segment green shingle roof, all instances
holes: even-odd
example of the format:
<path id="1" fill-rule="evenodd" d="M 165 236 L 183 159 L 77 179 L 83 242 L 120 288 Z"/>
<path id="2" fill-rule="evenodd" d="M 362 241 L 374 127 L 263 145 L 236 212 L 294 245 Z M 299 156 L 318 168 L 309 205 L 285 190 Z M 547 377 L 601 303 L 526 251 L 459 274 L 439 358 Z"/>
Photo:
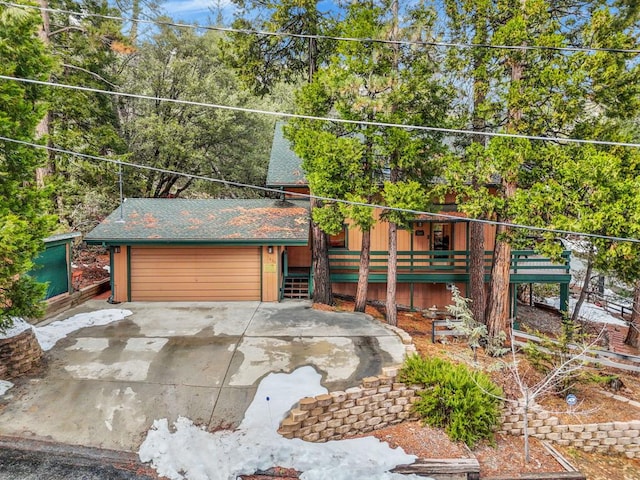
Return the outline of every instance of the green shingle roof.
<path id="1" fill-rule="evenodd" d="M 304 245 L 308 244 L 309 228 L 309 201 L 284 201 L 269 199 L 126 199 L 122 205 L 122 216 L 124 222 L 120 221 L 121 212 L 119 207 L 84 238 L 89 243 L 121 244 L 132 243 L 196 243 L 201 244 Z"/>
<path id="2" fill-rule="evenodd" d="M 302 167 L 302 160 L 292 151 L 291 146 L 288 140 L 284 138 L 283 132 L 284 122 L 277 122 L 276 124 L 269 165 L 266 184 L 270 187 L 284 187 L 303 186 L 308 185 Z"/>

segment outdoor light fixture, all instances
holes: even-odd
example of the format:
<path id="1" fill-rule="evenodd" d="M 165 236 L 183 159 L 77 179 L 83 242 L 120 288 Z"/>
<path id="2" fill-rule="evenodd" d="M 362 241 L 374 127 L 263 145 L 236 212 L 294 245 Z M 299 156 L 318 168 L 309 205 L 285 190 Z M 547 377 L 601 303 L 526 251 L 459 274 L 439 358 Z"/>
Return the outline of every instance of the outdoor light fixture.
<path id="1" fill-rule="evenodd" d="M 416 223 L 417 228 L 418 227 L 422 227 L 423 226 L 423 222 L 420 221 Z"/>
<path id="2" fill-rule="evenodd" d="M 273 253 L 273 246 L 268 246 L 267 249 L 268 253 L 271 254 Z"/>

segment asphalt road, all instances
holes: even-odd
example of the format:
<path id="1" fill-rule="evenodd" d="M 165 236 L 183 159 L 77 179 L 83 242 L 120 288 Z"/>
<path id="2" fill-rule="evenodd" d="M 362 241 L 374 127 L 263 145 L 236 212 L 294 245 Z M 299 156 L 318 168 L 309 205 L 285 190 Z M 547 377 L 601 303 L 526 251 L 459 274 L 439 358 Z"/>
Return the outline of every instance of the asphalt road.
<path id="1" fill-rule="evenodd" d="M 158 479 L 149 470 L 136 463 L 133 458 L 118 458 L 110 457 L 102 458 L 98 455 L 85 456 L 71 452 L 52 452 L 41 449 L 35 450 L 21 450 L 10 448 L 0 447 L 0 480 L 141 480 L 147 480 Z"/>

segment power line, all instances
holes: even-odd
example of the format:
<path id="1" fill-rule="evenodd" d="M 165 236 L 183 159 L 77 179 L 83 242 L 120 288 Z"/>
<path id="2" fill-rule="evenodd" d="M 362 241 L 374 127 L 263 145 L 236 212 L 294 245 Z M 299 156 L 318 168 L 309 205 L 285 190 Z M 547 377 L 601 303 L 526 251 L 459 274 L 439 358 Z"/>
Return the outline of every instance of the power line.
<path id="1" fill-rule="evenodd" d="M 548 142 L 584 144 L 640 148 L 640 143 L 635 143 L 565 137 L 550 137 L 520 134 L 512 134 L 500 132 L 489 132 L 428 126 L 399 124 L 387 122 L 383 122 L 343 119 L 281 112 L 250 108 L 216 104 L 162 97 L 157 97 L 146 95 L 104 90 L 91 87 L 78 86 L 10 76 L 0 75 L 0 79 L 88 92 L 105 94 L 115 96 L 165 102 L 248 113 L 267 115 L 288 118 L 293 118 L 346 124 L 425 131 L 452 134 L 523 139 Z"/>
<path id="2" fill-rule="evenodd" d="M 280 32 L 252 29 L 240 29 L 231 27 L 213 26 L 202 26 L 177 22 L 161 21 L 157 20 L 135 19 L 129 17 L 109 15 L 60 9 L 29 5 L 23 5 L 4 1 L 0 1 L 3 5 L 15 7 L 35 9 L 55 13 L 60 13 L 85 17 L 93 17 L 119 21 L 140 23 L 191 29 L 274 37 L 286 37 L 306 39 L 325 40 L 411 46 L 430 46 L 448 48 L 482 48 L 500 50 L 508 50 L 527 51 L 532 50 L 579 52 L 590 53 L 601 52 L 640 55 L 640 49 L 627 49 L 598 47 L 523 45 L 496 45 L 480 43 L 448 42 L 442 42 L 421 40 L 417 41 L 401 40 L 394 40 L 373 38 L 348 37 L 314 34 L 308 34 L 285 32 Z"/>
<path id="3" fill-rule="evenodd" d="M 209 177 L 203 175 L 193 174 L 150 166 L 93 155 L 80 153 L 58 148 L 0 136 L 0 140 L 78 157 L 93 160 L 101 161 L 117 165 L 173 175 L 236 187 L 245 188 L 281 195 L 284 193 L 301 198 L 312 199 L 355 206 L 375 208 L 391 211 L 421 215 L 450 220 L 460 220 L 460 216 L 409 209 L 385 206 L 363 202 L 358 202 L 295 192 L 284 192 L 280 189 L 265 187 Z M 640 239 L 628 238 L 549 228 L 514 223 L 472 218 L 466 217 L 466 221 L 497 226 L 501 226 L 562 235 L 572 235 L 590 238 L 596 238 L 613 241 L 640 243 Z"/>

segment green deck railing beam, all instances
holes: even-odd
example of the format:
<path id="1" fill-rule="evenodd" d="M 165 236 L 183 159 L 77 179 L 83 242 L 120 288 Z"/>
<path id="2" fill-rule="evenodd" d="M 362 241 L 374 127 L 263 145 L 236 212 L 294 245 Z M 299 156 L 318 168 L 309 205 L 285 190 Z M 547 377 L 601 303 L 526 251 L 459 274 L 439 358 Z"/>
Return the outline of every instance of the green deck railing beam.
<path id="1" fill-rule="evenodd" d="M 401 282 L 467 282 L 469 278 L 469 252 L 464 250 L 433 250 L 429 251 L 398 251 L 397 280 Z M 571 252 L 565 251 L 557 262 L 532 250 L 513 250 L 511 262 L 511 283 L 567 283 L 571 280 L 569 261 Z M 329 251 L 331 278 L 333 282 L 357 282 L 358 275 L 360 251 L 355 251 L 334 249 Z M 370 255 L 370 267 L 369 283 L 386 283 L 388 251 L 372 251 Z M 485 254 L 485 274 L 489 276 L 492 262 L 492 252 L 488 250 Z"/>

